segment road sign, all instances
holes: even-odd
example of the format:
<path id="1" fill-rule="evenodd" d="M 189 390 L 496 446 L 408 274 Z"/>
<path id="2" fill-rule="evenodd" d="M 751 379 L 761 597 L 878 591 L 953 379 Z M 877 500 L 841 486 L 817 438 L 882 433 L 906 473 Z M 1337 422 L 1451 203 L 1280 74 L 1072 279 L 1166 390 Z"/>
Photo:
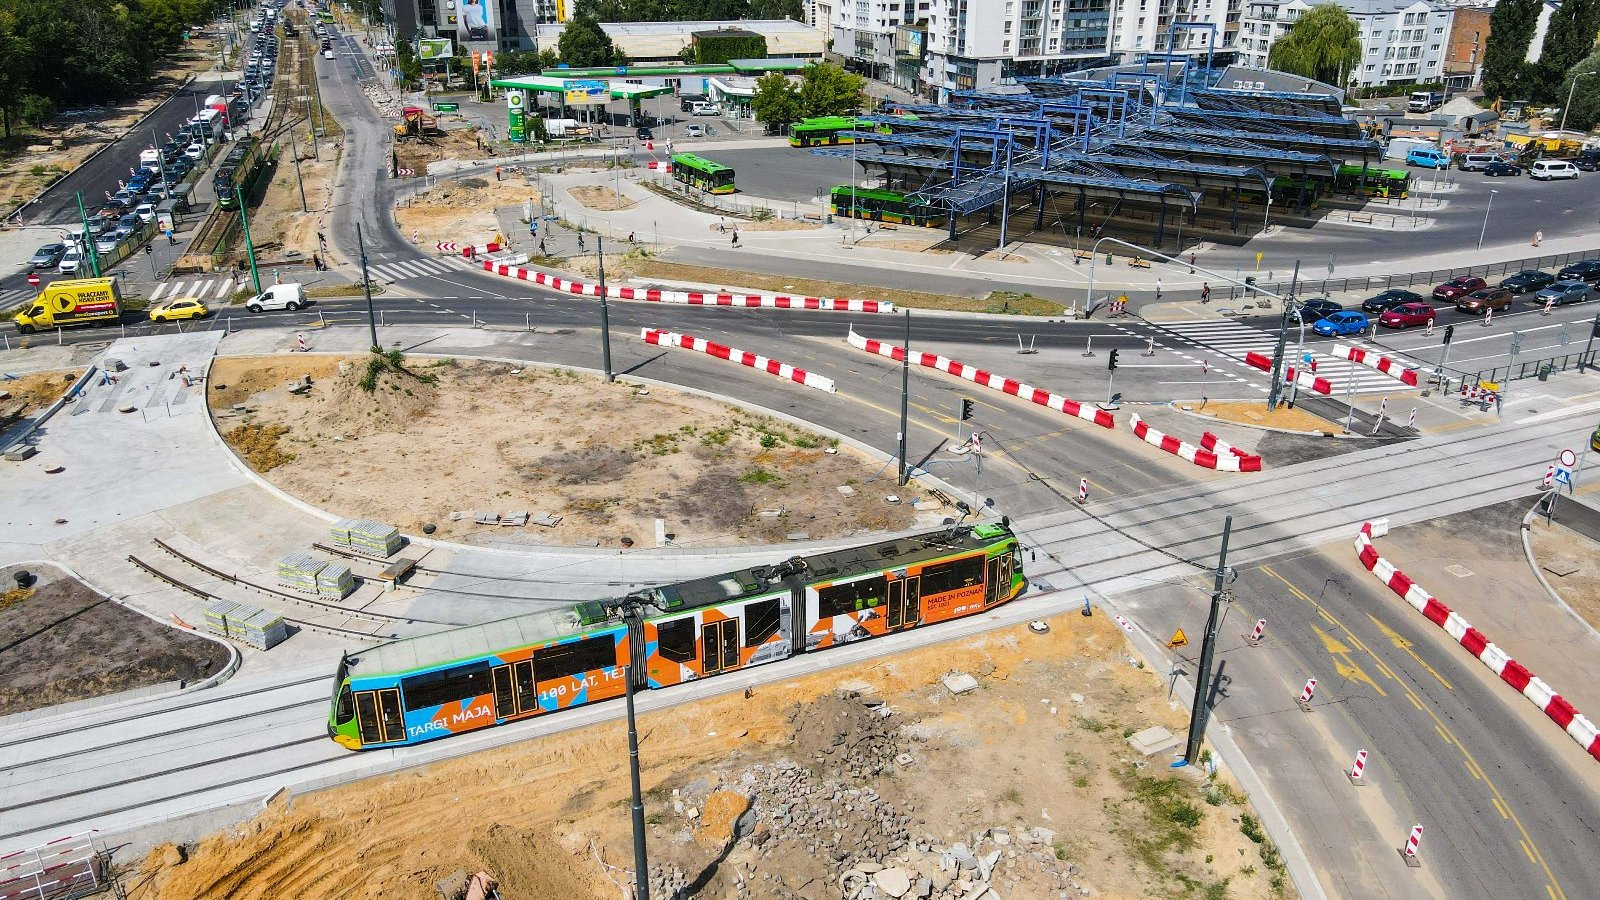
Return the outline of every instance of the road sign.
<path id="1" fill-rule="evenodd" d="M 1575 453 L 1570 449 L 1563 449 L 1559 456 L 1559 461 L 1562 466 L 1569 469 L 1575 467 L 1577 459 Z"/>
<path id="2" fill-rule="evenodd" d="M 1188 645 L 1188 640 L 1182 629 L 1178 628 L 1168 643 L 1168 648 L 1175 648 Z"/>
<path id="3" fill-rule="evenodd" d="M 459 104 L 452 102 L 436 102 L 433 107 L 436 112 L 455 112 L 459 110 Z"/>
<path id="4" fill-rule="evenodd" d="M 440 242 L 436 244 L 436 248 L 441 252 L 455 252 L 459 250 L 459 245 L 455 242 Z"/>
<path id="5" fill-rule="evenodd" d="M 1564 485 L 1570 488 L 1573 483 L 1573 471 L 1569 468 L 1557 468 L 1554 479 L 1557 484 Z"/>
<path id="6" fill-rule="evenodd" d="M 37 287 L 41 282 L 40 276 L 36 273 L 30 273 L 27 278 L 29 285 L 32 286 Z"/>
<path id="7" fill-rule="evenodd" d="M 397 177 L 408 177 L 416 175 L 416 170 L 412 168 L 406 168 L 402 167 L 397 169 Z"/>

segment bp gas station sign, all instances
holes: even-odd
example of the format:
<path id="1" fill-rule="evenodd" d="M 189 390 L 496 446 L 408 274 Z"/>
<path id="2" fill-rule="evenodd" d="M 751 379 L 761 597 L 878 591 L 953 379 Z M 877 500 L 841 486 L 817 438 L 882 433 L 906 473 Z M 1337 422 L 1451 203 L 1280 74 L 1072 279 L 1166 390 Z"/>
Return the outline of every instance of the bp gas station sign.
<path id="1" fill-rule="evenodd" d="M 526 91 L 519 89 L 508 89 L 505 94 L 509 120 L 508 136 L 511 141 L 517 143 L 526 142 Z"/>

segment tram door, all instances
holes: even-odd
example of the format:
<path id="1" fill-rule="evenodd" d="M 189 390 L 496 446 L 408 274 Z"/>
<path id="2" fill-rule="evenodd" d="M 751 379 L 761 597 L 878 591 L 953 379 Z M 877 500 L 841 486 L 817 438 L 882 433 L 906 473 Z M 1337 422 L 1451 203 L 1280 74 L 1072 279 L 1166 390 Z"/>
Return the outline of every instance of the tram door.
<path id="1" fill-rule="evenodd" d="M 507 665 L 493 667 L 492 674 L 496 718 L 502 719 L 512 716 L 517 712 L 515 692 L 513 682 L 511 666 Z"/>
<path id="2" fill-rule="evenodd" d="M 516 710 L 519 714 L 529 712 L 537 708 L 537 690 L 532 659 L 515 663 L 511 666 L 512 676 L 516 698 Z"/>
<path id="3" fill-rule="evenodd" d="M 912 576 L 891 581 L 888 586 L 888 601 L 886 613 L 887 626 L 890 630 L 917 625 L 920 619 L 920 576 Z"/>
<path id="4" fill-rule="evenodd" d="M 988 559 L 987 564 L 985 594 L 985 604 L 991 604 L 1003 599 L 1011 588 L 1013 558 L 1010 552 Z"/>
<path id="5" fill-rule="evenodd" d="M 702 666 L 705 674 L 711 674 L 738 667 L 740 663 L 739 658 L 738 619 L 728 619 L 718 622 L 707 623 L 703 626 L 702 637 Z"/>
<path id="6" fill-rule="evenodd" d="M 369 745 L 404 740 L 406 735 L 400 708 L 399 692 L 396 688 L 377 691 L 365 691 L 354 694 L 358 724 L 362 745 Z"/>

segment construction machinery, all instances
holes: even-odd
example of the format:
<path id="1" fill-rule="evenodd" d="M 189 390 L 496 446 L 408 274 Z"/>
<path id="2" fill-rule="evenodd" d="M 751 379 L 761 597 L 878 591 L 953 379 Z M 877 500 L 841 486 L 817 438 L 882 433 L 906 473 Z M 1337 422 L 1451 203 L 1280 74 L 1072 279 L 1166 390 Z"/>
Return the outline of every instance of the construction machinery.
<path id="1" fill-rule="evenodd" d="M 439 128 L 437 118 L 428 114 L 424 108 L 415 106 L 407 106 L 402 109 L 402 121 L 393 126 L 396 139 L 414 138 L 423 140 L 444 135 L 443 131 Z"/>

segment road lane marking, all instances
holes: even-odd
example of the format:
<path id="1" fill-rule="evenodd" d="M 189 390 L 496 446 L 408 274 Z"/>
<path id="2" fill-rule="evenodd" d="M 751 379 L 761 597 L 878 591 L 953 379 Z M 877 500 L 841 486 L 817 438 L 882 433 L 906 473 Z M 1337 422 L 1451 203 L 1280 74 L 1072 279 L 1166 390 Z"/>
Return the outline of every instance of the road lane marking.
<path id="1" fill-rule="evenodd" d="M 1491 798 L 1492 802 L 1496 809 L 1502 816 L 1503 819 L 1509 819 L 1510 815 L 1508 811 L 1498 798 Z"/>
<path id="2" fill-rule="evenodd" d="M 1436 723 L 1435 727 L 1438 734 L 1439 734 L 1446 744 L 1452 744 L 1453 742 L 1448 732 L 1447 733 L 1442 725 Z"/>
<path id="3" fill-rule="evenodd" d="M 1338 675 L 1344 679 L 1363 682 L 1370 686 L 1381 696 L 1386 697 L 1387 693 L 1348 656 L 1353 651 L 1332 635 L 1313 625 L 1313 630 L 1321 641 L 1325 649 L 1334 659 L 1335 669 Z"/>
<path id="4" fill-rule="evenodd" d="M 1534 861 L 1535 857 L 1531 846 L 1528 841 L 1525 839 L 1520 842 L 1521 846 L 1525 853 L 1531 861 Z"/>
<path id="5" fill-rule="evenodd" d="M 1453 686 L 1429 664 L 1423 660 L 1412 650 L 1413 644 L 1400 635 L 1369 612 L 1369 618 L 1378 629 L 1396 647 L 1404 651 L 1433 676 L 1448 690 L 1453 690 Z"/>

